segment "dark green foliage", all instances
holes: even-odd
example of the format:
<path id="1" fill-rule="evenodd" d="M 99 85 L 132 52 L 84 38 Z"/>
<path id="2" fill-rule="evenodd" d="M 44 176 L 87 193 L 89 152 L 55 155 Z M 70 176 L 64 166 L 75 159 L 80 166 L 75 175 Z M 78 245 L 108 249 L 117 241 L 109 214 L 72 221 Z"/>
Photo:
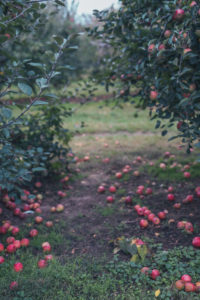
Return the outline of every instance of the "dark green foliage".
<path id="1" fill-rule="evenodd" d="M 149 107 L 151 117 L 163 120 L 167 125 L 161 127 L 163 135 L 167 134 L 168 125 L 179 124 L 177 137 L 182 138 L 182 141 L 188 143 L 188 152 L 194 140 L 199 140 L 200 134 L 200 130 L 199 81 L 200 77 L 199 66 L 199 52 L 200 48 L 199 31 L 200 26 L 199 1 L 195 6 L 190 7 L 191 1 L 158 1 L 144 0 L 140 1 L 134 0 L 121 0 L 121 7 L 115 11 L 94 12 L 101 25 L 89 31 L 93 37 L 100 39 L 110 47 L 111 51 L 111 55 L 103 60 L 106 66 L 99 75 L 99 80 L 103 80 L 108 87 L 116 82 L 119 87 L 117 98 L 123 97 L 126 100 L 130 101 L 131 88 L 137 86 L 139 89 L 140 101 L 144 107 Z M 184 9 L 184 16 L 177 19 L 173 16 L 177 8 Z M 156 100 L 150 99 L 150 92 L 155 90 L 158 94 Z M 166 36 L 166 30 L 170 31 L 169 37 Z M 184 54 L 184 49 L 192 50 Z"/>

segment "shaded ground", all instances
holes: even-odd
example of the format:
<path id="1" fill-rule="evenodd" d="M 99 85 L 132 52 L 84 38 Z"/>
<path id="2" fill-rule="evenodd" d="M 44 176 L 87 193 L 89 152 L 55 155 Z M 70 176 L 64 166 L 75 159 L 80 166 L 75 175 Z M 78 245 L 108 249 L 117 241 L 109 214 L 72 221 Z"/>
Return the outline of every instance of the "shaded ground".
<path id="1" fill-rule="evenodd" d="M 172 203 L 167 200 L 167 189 L 169 185 L 173 185 L 176 202 L 181 202 L 189 194 L 195 194 L 194 190 L 198 183 L 198 179 L 189 179 L 172 183 L 170 178 L 163 181 L 148 174 L 146 169 L 140 172 L 138 177 L 133 176 L 133 171 L 140 169 L 142 165 L 147 165 L 149 161 L 148 155 L 145 158 L 145 163 L 131 163 L 137 157 L 133 154 L 132 161 L 126 161 L 116 157 L 107 162 L 102 162 L 102 158 L 91 157 L 89 161 L 82 160 L 74 166 L 72 168 L 75 172 L 70 183 L 66 188 L 67 196 L 63 198 L 59 198 L 57 194 L 59 189 L 64 190 L 61 184 L 50 179 L 48 182 L 44 182 L 43 188 L 39 192 L 44 194 L 44 199 L 42 205 L 42 215 L 45 220 L 53 219 L 61 225 L 59 231 L 64 236 L 64 250 L 58 244 L 56 251 L 57 255 L 67 256 L 85 254 L 98 258 L 105 256 L 110 260 L 113 256 L 113 246 L 110 241 L 120 236 L 141 238 L 150 243 L 162 243 L 164 249 L 168 249 L 178 246 L 187 246 L 191 245 L 194 234 L 189 234 L 183 231 L 177 230 L 177 222 L 184 220 L 188 221 L 195 225 L 195 234 L 199 232 L 200 222 L 199 215 L 195 212 L 200 200 L 195 196 L 194 201 L 187 205 L 182 205 L 180 209 L 175 209 Z M 156 215 L 159 211 L 168 210 L 167 218 L 158 225 L 153 225 L 150 221 L 147 229 L 140 229 L 139 222 L 143 217 L 138 216 L 133 206 L 136 204 L 145 205 Z M 146 196 L 142 199 L 136 194 L 136 190 L 139 185 L 143 185 L 146 187 L 152 187 L 154 194 Z M 117 191 L 114 196 L 116 200 L 111 204 L 107 204 L 106 197 L 112 194 L 108 191 L 109 186 L 115 184 Z M 129 173 L 123 175 L 122 179 L 115 179 L 115 173 L 121 171 L 128 162 L 131 168 Z M 65 208 L 64 212 L 52 214 L 50 208 L 58 203 L 62 203 Z M 133 201 L 132 205 L 126 205 L 123 198 L 128 195 L 132 196 Z M 98 186 L 103 184 L 107 191 L 102 194 L 97 193 Z M 151 159 L 156 158 L 157 154 L 151 153 Z M 17 223 L 15 217 L 13 222 Z"/>

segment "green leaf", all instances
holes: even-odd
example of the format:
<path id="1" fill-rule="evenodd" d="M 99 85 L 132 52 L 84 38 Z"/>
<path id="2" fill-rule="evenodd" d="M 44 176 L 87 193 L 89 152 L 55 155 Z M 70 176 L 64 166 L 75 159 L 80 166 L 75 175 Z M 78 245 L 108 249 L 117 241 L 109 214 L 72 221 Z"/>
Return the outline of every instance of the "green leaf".
<path id="1" fill-rule="evenodd" d="M 47 87 L 48 86 L 48 82 L 46 78 L 40 78 L 36 80 L 36 84 L 41 88 L 42 88 L 42 89 Z"/>
<path id="2" fill-rule="evenodd" d="M 32 168 L 32 172 L 41 172 L 46 170 L 46 168 L 40 167 L 35 167 L 37 168 Z"/>
<path id="3" fill-rule="evenodd" d="M 32 90 L 31 86 L 28 85 L 24 83 L 18 83 L 18 87 L 23 93 L 28 95 L 29 96 L 33 95 L 32 94 Z"/>

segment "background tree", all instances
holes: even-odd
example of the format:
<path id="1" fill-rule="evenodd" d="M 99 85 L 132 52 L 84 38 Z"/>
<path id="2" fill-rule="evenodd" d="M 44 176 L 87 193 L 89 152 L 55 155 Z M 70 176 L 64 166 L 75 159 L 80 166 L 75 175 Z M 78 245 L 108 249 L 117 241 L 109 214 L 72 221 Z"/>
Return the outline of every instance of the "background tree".
<path id="1" fill-rule="evenodd" d="M 101 25 L 91 29 L 90 34 L 95 38 L 100 39 L 105 43 L 110 46 L 111 54 L 106 60 L 106 67 L 100 75 L 100 81 L 104 77 L 107 86 L 111 86 L 118 77 L 124 87 L 120 89 L 118 96 L 122 96 L 127 100 L 134 100 L 130 96 L 132 87 L 139 87 L 140 91 L 139 94 L 142 105 L 150 108 L 150 113 L 154 118 L 158 118 L 157 124 L 157 128 L 162 127 L 162 135 L 167 134 L 167 126 L 173 126 L 175 123 L 179 132 L 176 137 L 182 138 L 182 141 L 188 143 L 188 153 L 193 141 L 198 141 L 200 137 L 200 106 L 199 101 L 200 97 L 199 86 L 200 75 L 199 66 L 200 59 L 199 55 L 200 47 L 200 8 L 199 1 L 171 0 L 172 1 L 148 0 L 121 0 L 121 6 L 118 10 L 95 12 L 97 18 Z M 162 125 L 163 120 L 168 122 Z"/>

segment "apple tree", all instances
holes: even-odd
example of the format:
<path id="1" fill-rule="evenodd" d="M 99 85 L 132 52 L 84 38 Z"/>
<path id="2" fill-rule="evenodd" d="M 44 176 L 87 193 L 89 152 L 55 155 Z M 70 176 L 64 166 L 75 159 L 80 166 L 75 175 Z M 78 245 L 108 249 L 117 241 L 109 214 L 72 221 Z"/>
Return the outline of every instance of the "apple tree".
<path id="1" fill-rule="evenodd" d="M 139 92 L 140 102 L 144 107 L 149 107 L 152 118 L 157 118 L 157 122 L 156 127 L 162 129 L 162 135 L 167 134 L 168 128 L 176 124 L 178 132 L 174 138 L 180 137 L 183 142 L 187 143 L 189 153 L 193 142 L 200 140 L 200 55 L 200 2 L 187 0 L 120 0 L 121 4 L 119 10 L 95 11 L 94 13 L 100 25 L 90 30 L 90 35 L 97 39 L 99 39 L 106 45 L 110 47 L 110 55 L 104 58 L 104 62 L 105 68 L 101 69 L 99 73 L 99 80 L 104 80 L 108 87 L 116 82 L 120 81 L 123 86 L 119 91 L 118 96 L 130 101 L 134 100 L 132 93 L 133 88 L 137 87 Z"/>
<path id="2" fill-rule="evenodd" d="M 64 5 L 64 1 L 58 0 L 47 1 L 43 0 L 1 0 L 0 5 L 0 118 L 0 186 L 1 198 L 8 194 L 16 200 L 20 193 L 24 183 L 31 180 L 34 174 L 44 171 L 48 165 L 53 150 L 59 155 L 67 152 L 69 149 L 63 149 L 57 140 L 61 140 L 68 144 L 69 138 L 68 133 L 62 127 L 62 115 L 61 108 L 52 104 L 52 98 L 55 102 L 56 96 L 47 92 L 48 88 L 56 76 L 61 74 L 66 67 L 60 66 L 59 62 L 64 52 L 68 53 L 74 50 L 73 40 L 74 36 L 63 36 L 53 35 L 47 43 L 51 43 L 51 47 L 48 51 L 44 51 L 44 55 L 49 57 L 45 63 L 38 62 L 32 55 L 29 59 L 27 52 L 25 57 L 22 52 L 16 50 L 26 44 L 25 38 L 29 35 L 35 35 L 39 37 L 38 33 L 44 25 L 46 21 L 45 14 L 48 4 L 56 7 Z M 22 97 L 24 96 L 28 98 L 27 103 L 23 106 L 8 101 L 11 94 L 18 94 Z M 24 118 L 33 106 L 38 106 L 41 108 L 34 115 Z M 71 112 L 66 112 L 67 116 Z M 17 105 L 19 109 L 16 111 Z M 35 115 L 35 122 L 33 119 Z"/>

